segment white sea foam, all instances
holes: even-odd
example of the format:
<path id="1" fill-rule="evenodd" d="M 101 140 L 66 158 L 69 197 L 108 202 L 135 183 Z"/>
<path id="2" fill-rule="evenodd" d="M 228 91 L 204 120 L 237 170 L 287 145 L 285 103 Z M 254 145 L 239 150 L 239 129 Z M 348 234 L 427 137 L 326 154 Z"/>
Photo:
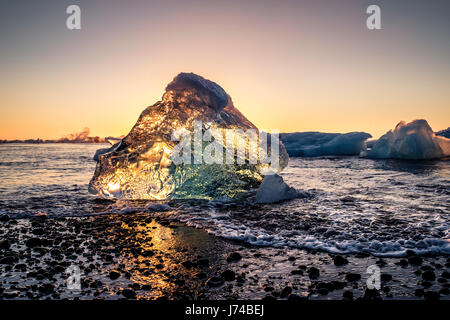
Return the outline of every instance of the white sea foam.
<path id="1" fill-rule="evenodd" d="M 450 241 L 443 239 L 431 238 L 427 238 L 416 241 L 412 240 L 399 239 L 382 241 L 374 239 L 368 241 L 365 237 L 346 240 L 347 237 L 352 238 L 349 234 L 342 234 L 341 239 L 326 236 L 320 233 L 313 235 L 296 231 L 284 231 L 270 232 L 261 228 L 239 225 L 226 214 L 218 214 L 213 210 L 208 211 L 204 211 L 200 214 L 193 214 L 193 212 L 179 211 L 175 211 L 171 213 L 170 217 L 189 226 L 203 229 L 209 233 L 218 236 L 231 240 L 237 240 L 246 242 L 253 245 L 280 247 L 287 246 L 292 247 L 326 251 L 332 253 L 344 254 L 365 252 L 377 256 L 405 256 L 407 250 L 412 250 L 419 254 L 450 254 Z"/>

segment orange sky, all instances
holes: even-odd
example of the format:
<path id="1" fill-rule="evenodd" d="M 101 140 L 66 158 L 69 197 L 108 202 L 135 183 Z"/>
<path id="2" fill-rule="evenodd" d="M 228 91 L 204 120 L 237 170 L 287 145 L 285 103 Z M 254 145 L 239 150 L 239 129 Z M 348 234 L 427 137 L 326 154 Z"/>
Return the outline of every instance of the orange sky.
<path id="1" fill-rule="evenodd" d="M 365 3 L 348 0 L 330 5 L 324 1 L 305 1 L 300 4 L 294 1 L 194 1 L 132 1 L 128 3 L 79 1 L 82 12 L 82 30 L 70 31 L 65 28 L 65 7 L 71 3 L 43 1 L 37 11 L 34 4 L 11 5 L 2 11 L 0 33 L 0 139 L 55 138 L 90 127 L 92 135 L 105 136 L 127 134 L 144 108 L 160 100 L 166 85 L 178 72 L 194 72 L 218 83 L 232 96 L 235 105 L 250 120 L 262 129 L 277 129 L 282 132 L 301 131 L 343 132 L 366 131 L 377 137 L 396 125 L 400 120 L 427 119 L 434 130 L 440 130 L 450 126 L 450 61 L 449 24 L 439 7 L 434 7 L 433 15 L 419 6 L 410 12 L 388 2 L 381 4 L 383 30 L 370 31 L 365 28 Z"/>

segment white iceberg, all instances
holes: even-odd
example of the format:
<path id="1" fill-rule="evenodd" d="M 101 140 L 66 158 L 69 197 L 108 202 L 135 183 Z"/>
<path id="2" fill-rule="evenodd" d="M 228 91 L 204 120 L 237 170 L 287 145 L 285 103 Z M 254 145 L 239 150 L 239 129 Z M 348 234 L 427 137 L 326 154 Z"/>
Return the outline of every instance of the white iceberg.
<path id="1" fill-rule="evenodd" d="M 442 136 L 448 138 L 450 138 L 450 127 L 449 127 L 446 129 L 442 130 L 438 132 L 436 132 L 437 137 L 438 136 Z"/>
<path id="2" fill-rule="evenodd" d="M 336 133 L 306 132 L 298 132 L 294 133 L 284 133 L 280 135 L 280 139 L 283 143 L 290 157 L 291 156 L 298 156 L 311 157 L 335 155 L 358 155 L 362 152 L 367 150 L 366 143 L 365 141 L 371 137 L 370 134 L 363 132 L 352 132 L 344 134 Z"/>
<path id="3" fill-rule="evenodd" d="M 418 160 L 442 158 L 450 155 L 450 139 L 435 134 L 429 125 L 426 120 L 415 120 L 407 124 L 403 121 L 397 124 L 394 130 L 390 130 L 373 144 L 372 149 L 363 154 L 370 158 L 382 158 L 405 159 Z"/>

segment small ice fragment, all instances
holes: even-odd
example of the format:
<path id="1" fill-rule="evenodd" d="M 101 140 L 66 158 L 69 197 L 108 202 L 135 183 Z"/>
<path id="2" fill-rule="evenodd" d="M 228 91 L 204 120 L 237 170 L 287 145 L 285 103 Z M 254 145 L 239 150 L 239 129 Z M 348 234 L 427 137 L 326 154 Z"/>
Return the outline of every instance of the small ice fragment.
<path id="1" fill-rule="evenodd" d="M 276 174 L 266 175 L 257 192 L 256 197 L 256 203 L 274 203 L 286 200 L 297 198 L 306 195 L 289 186 L 284 182 L 282 177 Z"/>

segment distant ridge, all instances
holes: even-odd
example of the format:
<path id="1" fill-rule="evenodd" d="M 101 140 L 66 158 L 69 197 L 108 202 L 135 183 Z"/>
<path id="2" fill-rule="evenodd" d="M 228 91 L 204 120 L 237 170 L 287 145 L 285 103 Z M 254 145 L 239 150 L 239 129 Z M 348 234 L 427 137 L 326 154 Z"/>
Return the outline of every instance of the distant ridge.
<path id="1" fill-rule="evenodd" d="M 0 143 L 27 143 L 31 144 L 54 143 L 103 143 L 107 142 L 106 138 L 102 138 L 97 136 L 93 137 L 89 136 L 90 132 L 90 129 L 86 127 L 82 132 L 69 134 L 58 139 L 48 139 L 44 140 L 39 138 L 35 139 L 28 139 L 22 140 L 18 139 L 12 140 L 1 140 L 0 138 Z"/>

